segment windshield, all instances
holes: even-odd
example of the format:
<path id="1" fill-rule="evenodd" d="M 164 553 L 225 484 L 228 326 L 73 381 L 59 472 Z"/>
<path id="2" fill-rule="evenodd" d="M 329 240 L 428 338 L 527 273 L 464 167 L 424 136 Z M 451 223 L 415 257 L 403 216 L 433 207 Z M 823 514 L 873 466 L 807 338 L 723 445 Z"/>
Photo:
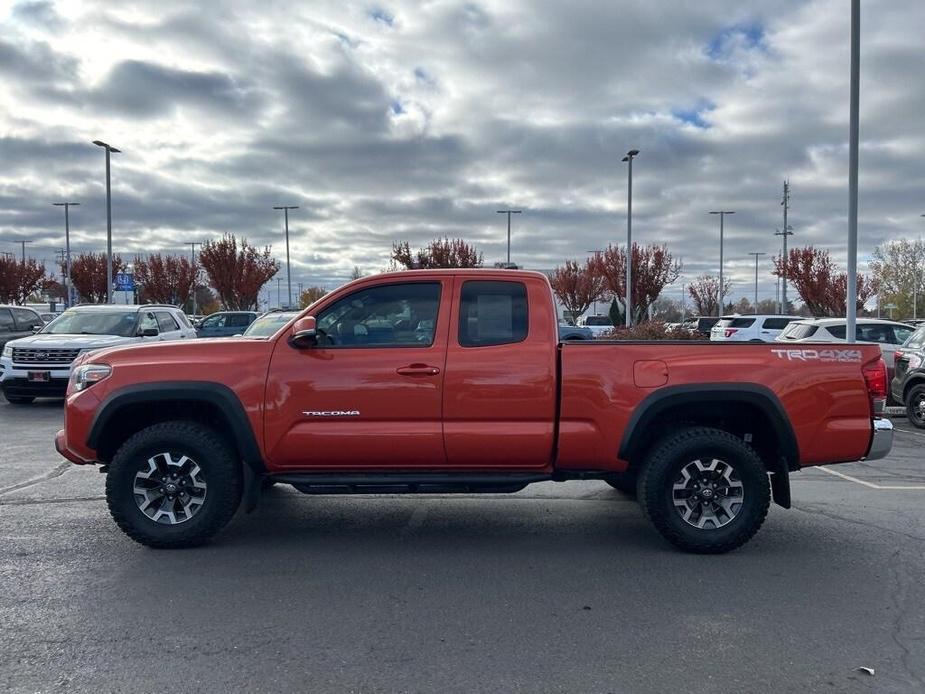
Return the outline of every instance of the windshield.
<path id="1" fill-rule="evenodd" d="M 298 313 L 288 312 L 282 313 L 268 314 L 257 319 L 243 332 L 243 336 L 252 337 L 266 337 L 275 333 L 278 329 L 298 315 Z"/>
<path id="2" fill-rule="evenodd" d="M 114 310 L 110 311 L 80 311 L 68 310 L 43 328 L 40 332 L 44 334 L 73 334 L 110 335 L 124 337 L 133 337 L 137 316 L 137 311 Z"/>

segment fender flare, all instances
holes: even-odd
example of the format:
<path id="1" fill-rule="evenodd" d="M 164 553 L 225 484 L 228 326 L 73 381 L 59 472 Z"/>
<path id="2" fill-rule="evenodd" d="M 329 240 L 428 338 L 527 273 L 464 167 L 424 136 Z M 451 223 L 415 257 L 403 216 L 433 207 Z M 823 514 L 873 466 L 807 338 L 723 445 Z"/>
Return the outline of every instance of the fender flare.
<path id="1" fill-rule="evenodd" d="M 108 395 L 97 409 L 87 437 L 87 446 L 97 451 L 107 428 L 117 415 L 126 407 L 139 404 L 178 401 L 207 403 L 215 406 L 223 417 L 237 449 L 243 460 L 255 473 L 263 474 L 266 470 L 256 437 L 243 405 L 236 393 L 223 384 L 205 381 L 168 381 L 132 385 L 121 388 Z"/>
<path id="2" fill-rule="evenodd" d="M 663 387 L 646 397 L 635 409 L 625 429 L 619 448 L 618 457 L 629 461 L 637 451 L 647 427 L 669 408 L 681 405 L 720 403 L 741 403 L 756 406 L 770 421 L 784 457 L 790 470 L 799 470 L 799 449 L 790 419 L 777 396 L 768 387 L 752 383 L 706 383 Z"/>

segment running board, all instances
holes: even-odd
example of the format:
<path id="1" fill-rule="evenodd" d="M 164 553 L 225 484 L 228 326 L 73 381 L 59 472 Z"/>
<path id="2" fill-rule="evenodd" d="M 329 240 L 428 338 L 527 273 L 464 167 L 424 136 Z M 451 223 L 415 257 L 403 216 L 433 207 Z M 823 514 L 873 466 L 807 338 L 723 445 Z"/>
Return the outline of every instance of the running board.
<path id="1" fill-rule="evenodd" d="M 277 482 L 290 484 L 303 493 L 312 494 L 413 494 L 480 493 L 511 493 L 519 491 L 531 483 L 552 480 L 552 475 L 543 473 L 426 473 L 405 472 L 401 473 L 367 473 L 349 474 L 327 473 L 286 473 L 269 475 L 268 479 Z"/>

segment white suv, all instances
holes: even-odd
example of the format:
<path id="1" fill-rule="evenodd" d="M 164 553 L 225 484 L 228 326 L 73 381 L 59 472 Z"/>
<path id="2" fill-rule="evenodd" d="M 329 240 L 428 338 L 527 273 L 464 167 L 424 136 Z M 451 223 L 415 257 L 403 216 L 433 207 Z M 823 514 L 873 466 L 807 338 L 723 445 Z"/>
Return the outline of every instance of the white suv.
<path id="1" fill-rule="evenodd" d="M 180 309 L 167 305 L 87 305 L 70 308 L 31 336 L 6 342 L 0 357 L 0 386 L 6 399 L 12 404 L 29 404 L 37 397 L 64 397 L 72 363 L 80 353 L 113 346 L 144 342 L 196 338 L 196 332 Z"/>
<path id="2" fill-rule="evenodd" d="M 772 315 L 735 315 L 731 316 L 723 316 L 710 330 L 710 341 L 771 342 L 792 322 L 800 320 L 800 316 Z"/>
<path id="3" fill-rule="evenodd" d="M 910 336 L 915 332 L 915 328 L 900 322 L 870 318 L 856 318 L 856 342 L 879 343 L 882 355 L 891 380 L 894 372 L 894 352 Z M 826 318 L 824 319 L 804 319 L 793 322 L 777 337 L 777 342 L 788 343 L 814 342 L 841 343 L 846 342 L 846 318 Z"/>

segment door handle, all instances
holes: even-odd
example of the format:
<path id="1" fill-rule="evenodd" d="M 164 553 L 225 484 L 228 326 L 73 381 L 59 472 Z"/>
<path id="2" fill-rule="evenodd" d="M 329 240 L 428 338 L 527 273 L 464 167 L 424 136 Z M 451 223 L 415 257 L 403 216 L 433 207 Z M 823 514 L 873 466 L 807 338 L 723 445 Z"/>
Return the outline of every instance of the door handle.
<path id="1" fill-rule="evenodd" d="M 424 364 L 415 363 L 407 366 L 396 368 L 396 374 L 412 376 L 425 375 L 436 375 L 440 373 L 440 369 L 437 367 Z"/>

